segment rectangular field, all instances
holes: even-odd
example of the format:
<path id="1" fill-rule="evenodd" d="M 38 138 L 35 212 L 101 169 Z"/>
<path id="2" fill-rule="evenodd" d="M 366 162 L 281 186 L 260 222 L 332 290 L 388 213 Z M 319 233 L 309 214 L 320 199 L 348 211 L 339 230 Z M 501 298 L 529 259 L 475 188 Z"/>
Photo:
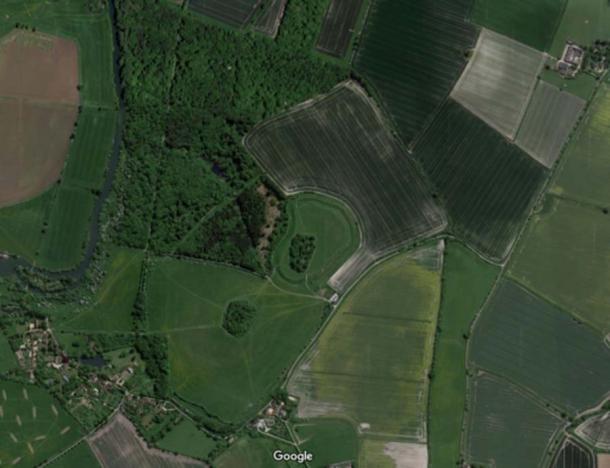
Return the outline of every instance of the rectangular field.
<path id="1" fill-rule="evenodd" d="M 392 0 L 373 0 L 354 63 L 355 69 L 372 85 L 394 122 L 403 141 L 409 145 L 431 121 L 437 109 L 449 93 L 466 64 L 465 53 L 476 41 L 476 28 L 466 20 L 471 7 L 471 0 L 439 0 L 432 2 L 425 0 L 410 0 L 403 2 Z"/>
<path id="2" fill-rule="evenodd" d="M 568 0 L 475 0 L 471 19 L 476 23 L 484 27 L 495 31 L 541 51 L 549 51 L 556 31 L 562 18 L 565 7 Z"/>
<path id="3" fill-rule="evenodd" d="M 155 444 L 161 449 L 175 453 L 179 453 L 190 457 L 205 460 L 215 448 L 217 443 L 215 440 L 204 432 L 198 429 L 196 425 L 188 419 L 184 419 L 179 424 L 174 427 L 160 440 Z"/>
<path id="4" fill-rule="evenodd" d="M 445 224 L 444 214 L 436 205 L 413 161 L 387 129 L 381 112 L 359 86 L 353 82 L 347 82 L 338 86 L 329 94 L 304 103 L 285 114 L 263 123 L 247 136 L 245 145 L 286 194 L 307 190 L 330 194 L 344 201 L 354 211 L 362 230 L 363 246 L 331 280 L 333 287 L 342 291 L 379 256 L 417 237 L 441 230 Z"/>
<path id="5" fill-rule="evenodd" d="M 610 116 L 610 86 L 606 83 L 602 83 L 590 108 L 585 115 L 577 131 L 566 149 L 562 164 L 559 168 L 557 177 L 551 191 L 558 195 L 582 201 L 604 207 L 610 207 L 610 185 L 608 181 L 608 172 L 610 168 Z"/>
<path id="6" fill-rule="evenodd" d="M 586 104 L 586 101 L 568 93 L 561 91 L 557 88 L 543 81 L 539 81 L 531 100 L 516 139 L 516 144 L 546 167 L 552 168 Z"/>
<path id="7" fill-rule="evenodd" d="M 544 60 L 543 54 L 518 42 L 489 30 L 483 29 L 472 57 L 462 76 L 451 93 L 451 97 L 510 139 L 514 139 L 535 86 L 537 77 L 542 68 Z"/>
<path id="8" fill-rule="evenodd" d="M 260 0 L 188 0 L 188 6 L 190 10 L 210 17 L 233 26 L 241 27 L 247 24 L 254 13 L 257 7 L 260 3 Z"/>
<path id="9" fill-rule="evenodd" d="M 4 333 L 0 332 L 0 374 L 4 374 L 10 370 L 16 368 L 18 364 L 17 363 L 14 352 L 10 346 L 7 338 Z"/>
<path id="10" fill-rule="evenodd" d="M 300 417 L 335 416 L 347 418 L 359 424 L 365 433 L 405 436 L 424 441 L 426 437 L 426 413 L 428 389 L 428 373 L 430 369 L 440 294 L 440 269 L 442 261 L 442 243 L 395 256 L 374 267 L 353 288 L 289 382 L 288 388 L 290 392 L 300 397 L 299 412 Z"/>
<path id="11" fill-rule="evenodd" d="M 510 381 L 534 392 L 542 399 L 551 402 L 558 407 L 573 414 L 598 404 L 607 393 L 610 379 L 610 349 L 604 345 L 602 336 L 593 332 L 588 326 L 579 323 L 568 314 L 530 293 L 512 281 L 504 280 L 498 287 L 483 311 L 475 327 L 469 350 L 469 360 L 479 367 L 506 378 Z"/>
<path id="12" fill-rule="evenodd" d="M 316 46 L 317 49 L 330 55 L 337 57 L 343 57 L 349 48 L 350 42 L 354 31 L 353 30 L 357 23 L 363 0 L 331 0 L 326 13 L 322 27 Z"/>
<path id="13" fill-rule="evenodd" d="M 278 33 L 287 3 L 287 0 L 265 0 L 261 5 L 263 11 L 253 18 L 253 28 L 267 35 L 272 38 L 276 37 Z"/>
<path id="14" fill-rule="evenodd" d="M 452 230 L 480 252 L 493 259 L 500 260 L 506 256 L 527 214 L 547 175 L 546 169 L 479 119 L 451 99 L 443 108 L 435 121 L 415 149 L 415 156 L 421 163 L 442 197 L 449 213 Z"/>
<path id="15" fill-rule="evenodd" d="M 465 359 L 467 342 L 463 337 L 469 334 L 470 326 L 490 291 L 499 269 L 483 261 L 462 245 L 451 241 L 447 247 L 444 262 L 442 297 L 435 348 L 434 364 L 432 372 L 434 376 L 430 385 L 430 399 L 428 419 L 429 453 L 429 468 L 443 468 L 455 465 L 460 458 L 460 443 L 466 398 L 466 378 Z"/>
<path id="16" fill-rule="evenodd" d="M 602 209 L 570 201 L 548 197 L 544 208 L 531 220 L 525 235 L 515 251 L 510 264 L 510 275 L 519 281 L 596 328 L 602 334 L 610 333 L 610 265 L 608 261 L 610 257 L 610 215 L 604 214 Z"/>
<path id="17" fill-rule="evenodd" d="M 476 377 L 472 384 L 466 449 L 468 462 L 503 468 L 539 468 L 546 454 L 547 446 L 554 434 L 562 424 L 561 420 L 545 410 L 541 405 L 523 394 L 518 388 L 501 379 L 497 379 L 486 375 Z"/>

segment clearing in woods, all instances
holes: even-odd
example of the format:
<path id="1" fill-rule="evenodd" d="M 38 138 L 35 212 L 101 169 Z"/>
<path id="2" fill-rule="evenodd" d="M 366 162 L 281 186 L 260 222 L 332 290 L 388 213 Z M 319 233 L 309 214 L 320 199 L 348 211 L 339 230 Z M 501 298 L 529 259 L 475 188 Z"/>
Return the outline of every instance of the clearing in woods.
<path id="1" fill-rule="evenodd" d="M 68 152 L 70 137 L 78 114 L 79 96 L 77 88 L 79 76 L 77 47 L 74 41 L 39 33 L 16 30 L 0 39 L 0 142 L 0 164 L 3 168 L 0 177 L 0 207 L 16 204 L 39 195 L 58 179 Z"/>
<path id="2" fill-rule="evenodd" d="M 263 123 L 247 136 L 245 143 L 249 150 L 285 193 L 292 194 L 302 191 L 315 191 L 332 195 L 347 203 L 354 212 L 361 226 L 363 238 L 361 248 L 331 277 L 330 284 L 339 291 L 345 291 L 366 268 L 387 253 L 419 237 L 441 231 L 445 225 L 444 213 L 438 208 L 411 158 L 387 129 L 380 111 L 360 86 L 353 82 L 345 82 L 336 87 L 331 93 L 306 102 L 286 113 Z"/>
<path id="3" fill-rule="evenodd" d="M 67 448 L 79 438 L 80 430 L 75 420 L 65 412 L 49 393 L 38 387 L 4 380 L 0 380 L 0 465 L 34 466 Z"/>
<path id="4" fill-rule="evenodd" d="M 397 439 L 408 437 L 412 440 L 425 441 L 428 386 L 439 301 L 443 242 L 396 255 L 372 268 L 354 287 L 339 307 L 315 344 L 303 359 L 289 381 L 288 390 L 300 398 L 299 416 L 307 418 L 322 416 L 347 418 L 360 427 L 364 434 L 380 434 Z"/>
<path id="5" fill-rule="evenodd" d="M 240 27 L 245 26 L 253 15 L 261 0 L 189 0 L 188 5 L 189 9 L 194 12 L 205 15 L 233 26 Z"/>
<path id="6" fill-rule="evenodd" d="M 183 419 L 179 424 L 174 427 L 160 440 L 155 444 L 161 449 L 199 459 L 206 459 L 216 446 L 217 442 L 212 438 L 198 428 L 194 423 L 187 419 Z"/>
<path id="7" fill-rule="evenodd" d="M 278 33 L 287 3 L 287 0 L 263 0 L 261 7 L 262 11 L 258 13 L 253 20 L 253 27 L 254 29 L 267 35 L 272 38 L 276 37 Z"/>
<path id="8" fill-rule="evenodd" d="M 542 68 L 544 60 L 543 54 L 518 42 L 484 28 L 481 33 L 472 57 L 460 79 L 451 93 L 451 97 L 509 139 L 514 139 L 536 84 L 537 76 Z"/>

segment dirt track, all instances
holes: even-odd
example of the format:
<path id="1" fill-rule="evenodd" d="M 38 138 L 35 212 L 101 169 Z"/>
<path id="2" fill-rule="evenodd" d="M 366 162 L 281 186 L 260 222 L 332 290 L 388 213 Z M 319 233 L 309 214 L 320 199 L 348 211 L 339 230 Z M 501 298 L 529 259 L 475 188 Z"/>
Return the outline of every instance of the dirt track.
<path id="1" fill-rule="evenodd" d="M 3 169 L 0 175 L 0 207 L 11 205 L 34 197 L 48 188 L 59 178 L 68 152 L 70 138 L 78 113 L 79 97 L 78 86 L 78 53 L 76 44 L 72 41 L 43 34 L 15 30 L 0 40 L 0 143 L 0 165 Z"/>

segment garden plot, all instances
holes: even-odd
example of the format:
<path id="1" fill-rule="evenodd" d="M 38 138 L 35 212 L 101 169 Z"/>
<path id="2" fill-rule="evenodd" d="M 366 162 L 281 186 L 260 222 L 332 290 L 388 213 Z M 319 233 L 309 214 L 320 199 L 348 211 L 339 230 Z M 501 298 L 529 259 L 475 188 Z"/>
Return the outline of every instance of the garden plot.
<path id="1" fill-rule="evenodd" d="M 514 40 L 483 28 L 472 57 L 463 74 L 451 93 L 453 98 L 505 136 L 511 139 L 515 137 L 535 86 L 537 77 L 541 70 L 544 62 L 544 54 Z"/>
<path id="2" fill-rule="evenodd" d="M 329 94 L 302 104 L 285 114 L 264 123 L 256 128 L 245 140 L 246 147 L 285 192 L 291 194 L 308 190 L 330 194 L 346 202 L 354 211 L 361 225 L 363 236 L 363 245 L 331 279 L 330 285 L 342 292 L 374 261 L 390 251 L 414 239 L 440 231 L 445 227 L 444 213 L 438 208 L 409 155 L 404 151 L 386 128 L 380 111 L 359 86 L 351 81 L 338 86 Z"/>
<path id="3" fill-rule="evenodd" d="M 530 293 L 512 281 L 504 280 L 498 287 L 487 304 L 476 324 L 469 350 L 469 360 L 479 367 L 504 377 L 517 384 L 534 392 L 541 398 L 573 414 L 599 404 L 608 391 L 610 379 L 610 349 L 603 343 L 602 338 L 586 325 L 579 323 L 566 313 Z"/>
<path id="4" fill-rule="evenodd" d="M 471 397 L 466 445 L 468 461 L 472 464 L 483 464 L 499 468 L 538 468 L 545 456 L 547 445 L 563 422 L 547 411 L 539 404 L 519 391 L 519 389 L 505 381 L 483 374 L 474 379 Z"/>
<path id="5" fill-rule="evenodd" d="M 532 157 L 547 167 L 551 167 L 559 156 L 564 144 L 567 140 L 581 112 L 584 108 L 586 101 L 566 92 L 562 92 L 555 87 L 543 81 L 539 81 L 516 139 L 516 143 Z"/>
<path id="6" fill-rule="evenodd" d="M 440 281 L 443 243 L 391 257 L 372 269 L 356 284 L 290 380 L 288 386 L 290 392 L 300 397 L 299 415 L 303 417 L 332 416 L 346 418 L 359 424 L 360 430 L 370 434 L 381 434 L 392 439 L 405 437 L 422 442 L 426 440 L 426 416 L 428 385 L 440 295 Z"/>

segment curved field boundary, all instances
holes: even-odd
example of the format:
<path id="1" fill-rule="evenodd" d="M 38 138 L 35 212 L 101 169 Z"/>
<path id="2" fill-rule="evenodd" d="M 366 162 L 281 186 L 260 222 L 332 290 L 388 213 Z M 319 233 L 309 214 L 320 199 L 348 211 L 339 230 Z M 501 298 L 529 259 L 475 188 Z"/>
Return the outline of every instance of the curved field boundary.
<path id="1" fill-rule="evenodd" d="M 435 203 L 415 164 L 387 129 L 381 111 L 355 82 L 344 82 L 328 94 L 300 104 L 287 113 L 259 125 L 244 140 L 245 146 L 286 195 L 309 191 L 329 194 L 343 201 L 351 208 L 362 227 L 363 241 L 361 247 L 329 280 L 332 287 L 342 292 L 376 260 L 412 241 L 442 231 L 446 224 L 445 216 Z"/>

